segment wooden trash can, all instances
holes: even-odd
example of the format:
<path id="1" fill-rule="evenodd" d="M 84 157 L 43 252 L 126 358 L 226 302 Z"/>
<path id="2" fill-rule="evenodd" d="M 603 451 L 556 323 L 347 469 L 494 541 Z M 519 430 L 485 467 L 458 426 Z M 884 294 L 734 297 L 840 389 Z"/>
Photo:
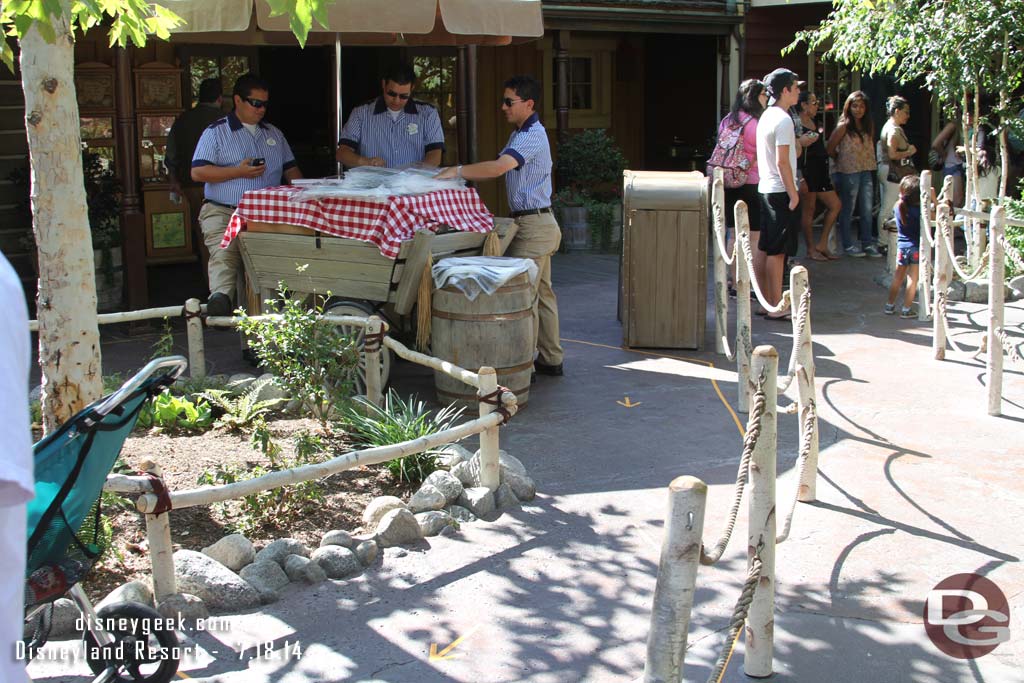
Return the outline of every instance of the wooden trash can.
<path id="1" fill-rule="evenodd" d="M 706 284 L 709 203 L 706 177 L 698 172 L 628 171 L 624 172 L 624 220 L 623 251 L 620 272 L 620 311 L 626 347 L 701 349 L 703 344 L 707 311 Z"/>
<path id="2" fill-rule="evenodd" d="M 532 291 L 527 273 L 520 273 L 508 281 L 492 295 L 481 293 L 472 301 L 460 290 L 450 285 L 434 291 L 432 300 L 431 343 L 432 355 L 474 372 L 483 366 L 495 367 L 499 385 L 506 387 L 516 394 L 520 408 L 525 407 L 529 397 L 530 379 L 533 366 Z M 439 403 L 446 405 L 450 403 L 475 411 L 479 405 L 475 388 L 435 370 L 435 382 Z"/>

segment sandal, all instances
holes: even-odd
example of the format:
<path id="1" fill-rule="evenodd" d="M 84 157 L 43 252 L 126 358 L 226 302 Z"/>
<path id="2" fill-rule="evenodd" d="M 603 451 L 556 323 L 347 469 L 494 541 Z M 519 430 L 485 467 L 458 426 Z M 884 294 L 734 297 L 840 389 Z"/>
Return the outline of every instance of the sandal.
<path id="1" fill-rule="evenodd" d="M 830 260 L 827 255 L 822 252 L 818 250 L 814 250 L 814 251 L 810 253 L 810 259 L 821 262 L 822 261 L 826 261 Z"/>

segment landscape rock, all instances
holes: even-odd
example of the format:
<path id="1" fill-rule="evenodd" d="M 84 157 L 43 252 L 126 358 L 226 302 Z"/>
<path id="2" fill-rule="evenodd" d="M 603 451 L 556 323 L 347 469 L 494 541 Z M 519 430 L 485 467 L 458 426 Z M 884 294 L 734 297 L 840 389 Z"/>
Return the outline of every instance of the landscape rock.
<path id="1" fill-rule="evenodd" d="M 429 475 L 423 482 L 432 486 L 438 490 L 445 496 L 446 504 L 450 504 L 456 501 L 461 494 L 464 487 L 460 480 L 451 473 L 443 470 L 437 470 Z"/>
<path id="2" fill-rule="evenodd" d="M 157 605 L 157 611 L 164 617 L 168 619 L 182 619 L 189 625 L 194 625 L 196 621 L 203 620 L 209 616 L 209 611 L 203 601 L 196 596 L 182 593 L 177 593 L 168 596 Z"/>
<path id="3" fill-rule="evenodd" d="M 450 444 L 440 449 L 437 455 L 438 462 L 443 466 L 450 469 L 459 463 L 469 460 L 472 455 L 467 449 L 457 444 Z"/>
<path id="4" fill-rule="evenodd" d="M 29 402 L 37 401 L 41 401 L 41 385 L 37 385 L 30 390 L 29 397 Z"/>
<path id="5" fill-rule="evenodd" d="M 536 487 L 534 481 L 528 475 L 519 473 L 512 470 L 503 470 L 503 482 L 509 485 L 517 498 L 521 501 L 530 501 L 535 497 L 536 491 Z"/>
<path id="6" fill-rule="evenodd" d="M 339 546 L 351 549 L 356 545 L 356 542 L 348 532 L 343 530 L 331 530 L 326 533 L 320 543 L 320 547 L 331 545 Z"/>
<path id="7" fill-rule="evenodd" d="M 1024 273 L 1011 278 L 1007 284 L 1009 288 L 1015 293 L 1015 297 L 1018 298 L 1024 297 Z"/>
<path id="8" fill-rule="evenodd" d="M 458 522 L 473 522 L 477 520 L 477 518 L 471 511 L 460 505 L 452 505 L 444 510 L 454 519 Z"/>
<path id="9" fill-rule="evenodd" d="M 289 579 L 294 582 L 302 582 L 310 584 L 319 583 L 327 579 L 325 570 L 321 567 L 319 563 L 300 555 L 291 554 L 286 557 L 284 569 Z"/>
<path id="10" fill-rule="evenodd" d="M 386 548 L 414 542 L 422 537 L 416 517 L 411 512 L 403 507 L 396 509 L 392 509 L 384 515 L 377 527 L 377 536 L 381 545 Z"/>
<path id="11" fill-rule="evenodd" d="M 242 534 L 232 534 L 219 540 L 210 546 L 202 549 L 203 553 L 218 561 L 233 571 L 237 572 L 247 565 L 255 561 L 256 557 L 256 551 L 251 541 Z"/>
<path id="12" fill-rule="evenodd" d="M 290 398 L 287 393 L 276 380 L 276 377 L 270 373 L 265 373 L 258 378 L 261 381 L 266 380 L 267 382 L 261 389 L 257 397 L 257 401 L 271 400 L 278 399 L 282 400 Z"/>
<path id="13" fill-rule="evenodd" d="M 333 579 L 341 579 L 361 572 L 363 567 L 353 551 L 345 547 L 332 545 L 322 547 L 313 552 L 312 558 L 324 571 L 327 577 Z"/>
<path id="14" fill-rule="evenodd" d="M 239 373 L 229 376 L 227 384 L 227 388 L 235 392 L 243 392 L 256 380 L 256 376 L 250 373 Z"/>
<path id="15" fill-rule="evenodd" d="M 258 591 L 264 604 L 275 602 L 280 598 L 279 591 L 289 583 L 289 578 L 279 562 L 268 560 L 262 560 L 248 565 L 241 570 L 239 575 Z"/>
<path id="16" fill-rule="evenodd" d="M 260 593 L 246 581 L 219 562 L 202 553 L 185 549 L 175 552 L 173 557 L 177 586 L 180 592 L 192 594 L 203 600 L 209 608 L 230 610 L 234 612 L 259 606 L 261 602 Z"/>
<path id="17" fill-rule="evenodd" d="M 965 283 L 959 280 L 953 280 L 947 288 L 947 301 L 965 301 L 966 295 L 966 287 Z"/>
<path id="18" fill-rule="evenodd" d="M 115 603 L 128 601 L 141 603 L 149 606 L 153 606 L 153 593 L 151 587 L 146 583 L 136 580 L 122 585 L 116 588 L 101 600 L 94 608 L 98 610 L 108 605 Z"/>
<path id="19" fill-rule="evenodd" d="M 464 487 L 473 487 L 479 485 L 479 469 L 471 460 L 461 462 L 452 467 L 451 474 L 458 479 Z"/>
<path id="20" fill-rule="evenodd" d="M 362 517 L 365 528 L 369 530 L 377 527 L 384 516 L 389 512 L 396 509 L 406 509 L 405 503 L 395 496 L 382 496 L 376 498 L 369 503 L 363 513 Z"/>
<path id="21" fill-rule="evenodd" d="M 379 547 L 376 541 L 372 540 L 367 540 L 359 543 L 355 549 L 355 553 L 362 565 L 367 566 L 371 565 L 375 562 L 379 552 Z"/>
<path id="22" fill-rule="evenodd" d="M 457 524 L 451 516 L 444 512 L 438 511 L 430 511 L 417 514 L 415 516 L 423 537 L 437 536 L 443 528 L 453 524 Z"/>
<path id="23" fill-rule="evenodd" d="M 296 539 L 290 538 L 281 538 L 273 541 L 255 555 L 255 562 L 268 561 L 276 562 L 282 568 L 286 557 L 291 554 L 296 554 L 306 557 L 310 557 L 310 550 L 306 545 Z"/>
<path id="24" fill-rule="evenodd" d="M 495 507 L 494 497 L 491 491 L 485 487 L 471 487 L 464 489 L 458 500 L 458 504 L 469 510 L 478 517 L 487 515 L 494 511 Z"/>
<path id="25" fill-rule="evenodd" d="M 457 536 L 459 532 L 459 528 L 454 525 L 447 525 L 440 530 L 438 536 L 445 537 L 452 537 Z"/>
<path id="26" fill-rule="evenodd" d="M 54 603 L 50 634 L 50 640 L 64 639 L 75 636 L 79 633 L 78 627 L 82 614 L 74 601 L 68 598 L 59 598 Z M 26 637 L 30 637 L 32 633 L 27 630 L 31 627 L 31 623 L 26 625 Z"/>
<path id="27" fill-rule="evenodd" d="M 519 499 L 515 494 L 510 484 L 506 482 L 500 485 L 494 493 L 495 504 L 498 509 L 504 509 L 519 506 Z"/>
<path id="28" fill-rule="evenodd" d="M 973 303 L 987 303 L 989 288 L 987 280 L 970 280 L 965 282 L 965 295 L 964 300 Z"/>
<path id="29" fill-rule="evenodd" d="M 421 487 L 411 498 L 408 505 L 409 509 L 414 513 L 437 510 L 443 508 L 447 503 L 446 495 L 434 486 L 428 483 L 424 483 Z"/>

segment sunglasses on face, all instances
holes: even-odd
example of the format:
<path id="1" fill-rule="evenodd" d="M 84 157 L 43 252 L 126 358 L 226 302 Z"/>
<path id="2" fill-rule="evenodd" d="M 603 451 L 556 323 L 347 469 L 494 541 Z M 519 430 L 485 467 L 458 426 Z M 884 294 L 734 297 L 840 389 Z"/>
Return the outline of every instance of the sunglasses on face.
<path id="1" fill-rule="evenodd" d="M 521 99 L 512 100 L 514 99 L 506 97 L 501 100 L 501 101 L 504 106 L 511 107 L 513 104 L 525 101 Z"/>
<path id="2" fill-rule="evenodd" d="M 403 101 L 409 100 L 412 94 L 406 93 L 400 94 L 391 90 L 386 91 L 386 93 L 389 97 L 393 98 L 397 98 Z"/>
<path id="3" fill-rule="evenodd" d="M 263 100 L 255 98 L 247 97 L 241 98 L 251 106 L 257 109 L 265 108 L 268 104 L 270 100 Z"/>

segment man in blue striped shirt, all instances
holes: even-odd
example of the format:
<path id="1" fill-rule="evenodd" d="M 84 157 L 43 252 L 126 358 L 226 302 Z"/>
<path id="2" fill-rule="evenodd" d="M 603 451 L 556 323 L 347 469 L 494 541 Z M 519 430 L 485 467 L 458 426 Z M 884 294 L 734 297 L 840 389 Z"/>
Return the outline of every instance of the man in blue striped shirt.
<path id="1" fill-rule="evenodd" d="M 234 240 L 227 248 L 221 249 L 220 244 L 231 216 L 245 191 L 281 185 L 282 177 L 288 181 L 303 177 L 290 148 L 280 129 L 263 121 L 269 100 L 269 84 L 253 74 L 245 74 L 236 81 L 233 92 L 234 110 L 225 117 L 218 119 L 202 133 L 192 159 L 191 177 L 195 181 L 204 183 L 204 202 L 199 214 L 200 225 L 209 254 L 208 273 L 211 294 L 208 301 L 207 314 L 215 316 L 230 315 L 241 259 L 238 244 Z"/>
<path id="2" fill-rule="evenodd" d="M 336 158 L 347 167 L 369 166 L 401 168 L 417 163 L 439 167 L 444 149 L 444 133 L 437 110 L 428 104 L 412 99 L 412 91 L 415 84 L 415 71 L 406 63 L 391 68 L 381 81 L 382 95 L 353 110 L 342 132 Z"/>
<path id="3" fill-rule="evenodd" d="M 506 118 L 515 128 L 507 144 L 496 160 L 443 169 L 436 177 L 482 180 L 504 176 L 511 213 L 519 229 L 506 252 L 507 256 L 530 258 L 536 262 L 539 272 L 535 285 L 534 318 L 534 338 L 538 355 L 534 365 L 537 373 L 555 376 L 563 375 L 563 351 L 560 342 L 557 300 L 552 288 L 550 256 L 557 250 L 561 240 L 561 230 L 551 210 L 551 181 L 552 161 L 547 133 L 537 114 L 541 93 L 541 84 L 530 76 L 514 76 L 504 83 L 502 110 Z"/>

